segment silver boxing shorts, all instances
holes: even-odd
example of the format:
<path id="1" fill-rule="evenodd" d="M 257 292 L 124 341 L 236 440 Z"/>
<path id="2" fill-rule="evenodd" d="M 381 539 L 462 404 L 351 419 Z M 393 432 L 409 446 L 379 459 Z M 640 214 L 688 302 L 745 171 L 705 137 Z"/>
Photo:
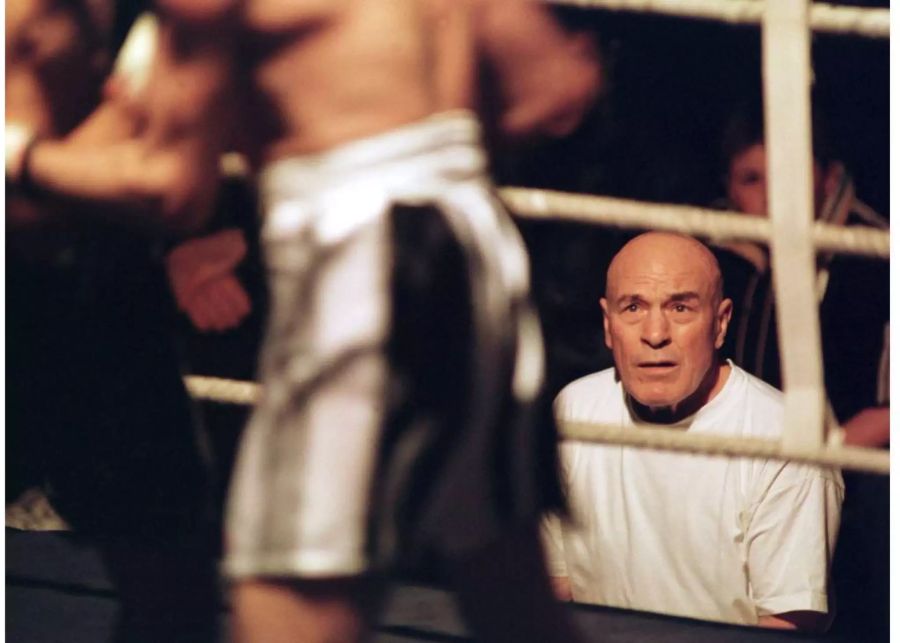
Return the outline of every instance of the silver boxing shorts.
<path id="1" fill-rule="evenodd" d="M 560 502 L 555 466 L 555 432 L 542 399 L 544 356 L 539 324 L 528 299 L 529 271 L 525 250 L 513 223 L 499 205 L 487 179 L 478 123 L 467 111 L 439 115 L 317 155 L 280 160 L 267 167 L 260 180 L 265 219 L 262 234 L 272 306 L 260 364 L 263 394 L 243 438 L 228 506 L 225 571 L 233 577 L 262 576 L 325 577 L 355 575 L 429 552 L 457 556 L 499 538 L 514 523 L 536 519 L 543 509 Z"/>

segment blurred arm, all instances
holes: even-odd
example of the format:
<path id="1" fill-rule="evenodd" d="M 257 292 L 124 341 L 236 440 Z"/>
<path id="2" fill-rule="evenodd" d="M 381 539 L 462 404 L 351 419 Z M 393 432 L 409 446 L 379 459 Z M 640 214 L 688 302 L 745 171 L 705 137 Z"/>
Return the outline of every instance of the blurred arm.
<path id="1" fill-rule="evenodd" d="M 67 138 L 33 145 L 24 169 L 28 182 L 44 196 L 86 201 L 115 211 L 140 223 L 155 223 L 178 232 L 195 229 L 210 216 L 218 181 L 218 158 L 224 149 L 232 111 L 228 100 L 232 67 L 232 33 L 226 17 L 211 21 L 184 21 L 176 12 L 160 18 L 158 46 L 146 87 L 135 96 L 125 91 L 110 91 L 101 106 Z"/>
<path id="2" fill-rule="evenodd" d="M 576 128 L 600 91 L 602 80 L 602 71 L 596 48 L 588 34 L 569 35 L 557 24 L 548 10 L 539 3 L 526 0 L 483 0 L 479 6 L 477 41 L 499 84 L 503 106 L 500 125 L 505 135 L 519 137 L 535 134 L 562 136 L 569 134 Z"/>

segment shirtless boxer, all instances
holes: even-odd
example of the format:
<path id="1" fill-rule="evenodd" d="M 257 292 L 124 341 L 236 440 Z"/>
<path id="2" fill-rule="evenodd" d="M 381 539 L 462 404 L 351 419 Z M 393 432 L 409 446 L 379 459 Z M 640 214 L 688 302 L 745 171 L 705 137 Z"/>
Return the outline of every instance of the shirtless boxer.
<path id="1" fill-rule="evenodd" d="M 108 172 L 83 176 L 66 143 L 32 145 L 24 163 L 30 180 L 46 189 L 115 201 L 142 200 L 176 227 L 201 218 L 213 181 L 215 160 L 235 127 L 250 131 L 262 169 L 263 231 L 273 309 L 261 363 L 265 394 L 246 432 L 232 494 L 226 570 L 236 580 L 234 600 L 237 638 L 251 641 L 356 640 L 365 635 L 368 580 L 406 555 L 436 550 L 450 560 L 470 624 L 488 640 L 575 640 L 576 636 L 552 597 L 536 536 L 538 514 L 560 504 L 552 454 L 555 437 L 538 412 L 543 370 L 539 327 L 528 302 L 528 262 L 514 228 L 491 195 L 474 107 L 480 77 L 494 87 L 500 130 L 512 136 L 567 133 L 576 126 L 600 83 L 597 63 L 585 41 L 564 35 L 537 3 L 512 1 L 302 1 L 165 0 L 160 2 L 160 49 L 148 89 L 140 101 L 123 100 L 119 109 L 136 118 L 132 137 L 95 153 Z M 238 123 L 221 106 L 235 106 L 234 96 L 245 98 Z"/>

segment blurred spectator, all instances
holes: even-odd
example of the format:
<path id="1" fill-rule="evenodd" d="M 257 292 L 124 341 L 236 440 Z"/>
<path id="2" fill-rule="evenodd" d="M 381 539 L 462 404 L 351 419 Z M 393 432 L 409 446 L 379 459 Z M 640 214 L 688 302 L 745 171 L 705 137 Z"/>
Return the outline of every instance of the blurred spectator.
<path id="1" fill-rule="evenodd" d="M 208 234 L 181 242 L 170 249 L 165 260 L 169 283 L 178 307 L 183 314 L 178 330 L 188 373 L 242 380 L 254 380 L 256 376 L 256 361 L 266 315 L 267 299 L 259 247 L 255 192 L 252 182 L 243 171 L 225 175 Z M 229 483 L 238 444 L 250 410 L 247 406 L 205 401 L 200 404 L 201 415 L 209 439 L 214 467 L 217 508 L 216 519 L 221 519 L 223 502 Z"/>
<path id="2" fill-rule="evenodd" d="M 851 256 L 819 253 L 817 269 L 817 287 L 821 306 L 822 334 L 826 389 L 838 421 L 844 424 L 862 409 L 877 406 L 877 375 L 883 352 L 884 327 L 889 317 L 888 262 Z M 726 294 L 735 302 L 734 333 L 724 349 L 739 365 L 778 388 L 781 384 L 772 279 L 767 248 L 751 243 L 721 243 L 718 255 L 725 274 Z M 755 216 L 767 216 L 766 167 L 761 111 L 758 103 L 749 103 L 736 110 L 727 124 L 722 143 L 727 199 L 722 205 Z M 855 197 L 852 180 L 843 165 L 833 157 L 820 120 L 814 121 L 814 201 L 818 219 L 837 225 L 864 226 L 887 229 L 887 221 Z"/>
<path id="3" fill-rule="evenodd" d="M 171 332 L 174 310 L 166 285 L 160 250 L 173 230 L 132 203 L 110 209 L 86 203 L 65 189 L 43 183 L 35 168 L 40 151 L 78 141 L 88 149 L 105 146 L 126 133 L 124 114 L 101 100 L 101 85 L 110 68 L 114 3 L 101 1 L 11 0 L 6 3 L 6 54 L 7 390 L 7 502 L 24 489 L 38 485 L 72 529 L 72 536 L 98 547 L 120 603 L 114 641 L 217 641 L 217 588 L 212 551 L 207 472 Z M 89 155 L 75 159 L 81 171 L 103 178 L 108 169 L 91 162 Z"/>
<path id="4" fill-rule="evenodd" d="M 858 446 L 885 447 L 889 445 L 889 401 L 887 393 L 888 370 L 889 262 L 852 256 L 819 253 L 817 264 L 817 284 L 820 307 L 825 386 L 835 417 L 844 429 L 844 443 Z M 846 471 L 846 499 L 833 570 L 837 601 L 837 614 L 833 630 L 854 640 L 887 641 L 888 629 L 889 492 L 887 477 Z M 733 332 L 724 350 L 741 366 L 774 385 L 781 385 L 772 282 L 768 248 L 750 243 L 722 244 L 717 254 L 725 276 L 726 294 L 734 300 Z M 760 102 L 755 100 L 736 109 L 725 127 L 722 144 L 727 200 L 721 205 L 755 216 L 767 216 L 766 163 Z M 830 146 L 820 114 L 813 113 L 814 201 L 817 219 L 838 225 L 888 229 L 888 221 L 855 197 L 853 180 Z"/>

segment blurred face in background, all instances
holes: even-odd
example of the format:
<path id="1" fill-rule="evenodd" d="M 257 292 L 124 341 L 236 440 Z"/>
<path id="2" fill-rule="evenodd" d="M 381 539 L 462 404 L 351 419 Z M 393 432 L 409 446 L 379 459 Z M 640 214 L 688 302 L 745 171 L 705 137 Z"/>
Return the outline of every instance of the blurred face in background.
<path id="1" fill-rule="evenodd" d="M 763 143 L 757 143 L 736 154 L 731 160 L 727 179 L 727 194 L 735 208 L 741 212 L 757 216 L 768 216 L 766 165 L 766 151 Z M 815 161 L 813 171 L 814 207 L 818 214 L 826 194 L 826 183 L 820 164 Z"/>
<path id="2" fill-rule="evenodd" d="M 101 87 L 109 65 L 107 46 L 112 26 L 112 0 L 8 0 L 5 4 L 6 36 L 5 50 L 6 56 L 6 119 L 22 123 L 44 136 L 58 136 L 66 134 L 93 110 L 99 99 Z"/>

